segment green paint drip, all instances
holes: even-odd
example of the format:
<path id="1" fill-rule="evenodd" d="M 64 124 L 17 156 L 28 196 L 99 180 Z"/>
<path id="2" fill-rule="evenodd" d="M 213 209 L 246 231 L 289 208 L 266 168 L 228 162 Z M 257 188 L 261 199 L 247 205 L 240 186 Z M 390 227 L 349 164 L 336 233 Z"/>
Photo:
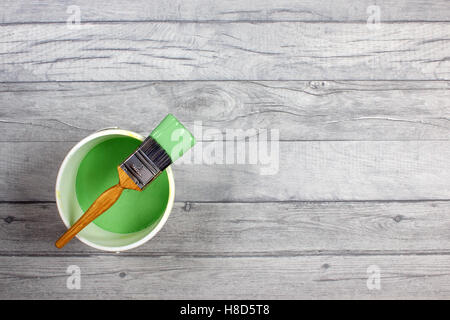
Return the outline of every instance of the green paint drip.
<path id="1" fill-rule="evenodd" d="M 105 230 L 122 234 L 136 232 L 146 228 L 159 220 L 163 214 L 168 203 L 169 191 L 169 185 L 167 173 L 164 170 L 144 191 L 124 190 L 120 198 L 111 208 L 94 220 L 96 225 Z M 76 193 L 78 201 L 82 210 L 86 211 L 89 207 L 105 190 L 118 183 L 118 177 L 117 166 L 121 164 L 126 158 L 136 150 L 142 142 L 136 138 L 125 137 L 113 137 L 102 142 L 89 151 L 81 163 L 78 170 L 76 181 Z"/>

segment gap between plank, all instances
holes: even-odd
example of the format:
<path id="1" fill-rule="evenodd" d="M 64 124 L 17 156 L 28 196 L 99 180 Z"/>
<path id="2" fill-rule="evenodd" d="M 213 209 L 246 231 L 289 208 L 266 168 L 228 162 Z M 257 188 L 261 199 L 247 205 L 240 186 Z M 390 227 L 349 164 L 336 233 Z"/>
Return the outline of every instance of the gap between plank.
<path id="1" fill-rule="evenodd" d="M 68 83 L 153 83 L 157 82 L 162 83 L 172 83 L 195 82 L 297 82 L 318 81 L 341 82 L 449 82 L 449 79 L 429 79 L 425 80 L 421 79 L 328 79 L 307 78 L 303 79 L 294 79 L 280 80 L 276 79 L 270 80 L 265 79 L 261 80 L 257 79 L 200 79 L 178 80 L 167 80 L 155 79 L 135 80 L 137 79 L 129 80 L 59 80 L 15 81 L 0 81 L 0 85 L 17 84 L 25 84 Z M 436 89 L 424 89 L 427 90 L 444 90 L 447 88 L 438 88 Z M 15 92 L 13 91 L 1 91 L 4 92 Z M 406 89 L 397 89 L 401 91 Z M 358 92 L 363 90 L 354 90 Z M 378 90 L 383 92 L 383 89 Z M 419 89 L 411 89 L 414 90 L 421 90 Z"/>
<path id="2" fill-rule="evenodd" d="M 327 256 L 348 256 L 350 257 L 365 256 L 450 256 L 450 250 L 406 251 L 363 250 L 331 251 L 320 250 L 322 251 L 297 251 L 259 252 L 227 252 L 220 254 L 216 253 L 212 254 L 192 252 L 186 252 L 182 253 L 170 252 L 150 253 L 122 252 L 118 253 L 98 251 L 98 253 L 68 252 L 55 253 L 37 252 L 30 253 L 26 252 L 8 253 L 0 253 L 0 257 L 46 257 L 50 258 L 57 257 L 93 257 L 104 256 L 109 257 L 140 258 L 159 258 L 168 257 L 192 259 L 192 258 L 215 259 L 237 259 L 260 258 L 291 258 L 304 257 Z"/>
<path id="3" fill-rule="evenodd" d="M 367 20 L 349 20 L 345 21 L 333 20 L 296 20 L 288 19 L 284 20 L 282 19 L 272 20 L 252 19 L 230 20 L 217 19 L 209 20 L 167 20 L 169 19 L 159 20 L 156 19 L 152 20 L 83 20 L 82 24 L 117 24 L 160 23 L 194 24 L 229 24 L 240 23 L 263 24 L 286 23 L 324 24 L 367 24 Z M 27 21 L 25 22 L 12 22 L 0 23 L 0 26 L 29 25 L 37 25 L 60 24 L 67 24 L 67 21 Z M 441 23 L 449 23 L 450 20 L 392 20 L 390 21 L 383 21 L 383 24 L 403 24 L 422 23 L 426 24 Z"/>
<path id="4" fill-rule="evenodd" d="M 449 202 L 450 198 L 448 199 L 401 199 L 397 200 L 393 199 L 385 199 L 387 200 L 379 199 L 357 200 L 284 200 L 276 201 L 272 200 L 264 201 L 266 200 L 252 201 L 250 200 L 248 201 L 200 201 L 196 200 L 176 201 L 173 203 L 178 204 L 183 204 L 187 203 L 194 204 L 256 204 L 260 203 L 271 204 L 269 203 L 278 204 L 292 204 L 325 203 L 323 204 L 330 203 L 409 203 L 432 202 Z M 56 204 L 56 201 L 45 200 L 43 201 L 36 200 L 18 201 L 0 200 L 0 204 L 23 204 L 28 205 L 39 204 Z"/>

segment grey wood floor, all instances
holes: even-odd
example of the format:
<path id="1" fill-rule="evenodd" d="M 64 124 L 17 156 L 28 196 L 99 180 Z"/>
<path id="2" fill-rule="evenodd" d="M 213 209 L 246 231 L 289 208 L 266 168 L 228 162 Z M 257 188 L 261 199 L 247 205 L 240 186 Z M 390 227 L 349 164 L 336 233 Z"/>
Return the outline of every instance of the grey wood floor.
<path id="1" fill-rule="evenodd" d="M 230 1 L 188 0 L 89 1 L 85 0 L 57 1 L 2 0 L 0 7 L 0 299 L 73 298 L 197 298 L 201 299 L 252 298 L 322 299 L 327 298 L 450 298 L 450 3 L 445 0 L 358 1 L 234 0 Z M 65 228 L 58 215 L 53 192 L 57 171 L 67 151 L 85 136 L 101 128 L 115 126 L 147 134 L 167 112 L 173 113 L 191 128 L 199 120 L 206 129 L 270 128 L 279 130 L 279 172 L 274 175 L 260 175 L 258 165 L 184 164 L 173 166 L 177 191 L 173 213 L 160 233 L 148 243 L 132 251 L 116 254 L 97 251 L 75 240 L 60 252 L 52 245 Z M 66 285 L 68 266 L 77 264 L 81 271 L 81 290 L 69 290 Z M 373 267 L 380 272 L 380 288 L 366 285 Z M 380 12 L 380 24 L 375 27 L 366 23 L 375 10 Z M 67 25 L 78 7 L 82 23 Z M 203 145 L 219 143 L 202 136 Z"/>

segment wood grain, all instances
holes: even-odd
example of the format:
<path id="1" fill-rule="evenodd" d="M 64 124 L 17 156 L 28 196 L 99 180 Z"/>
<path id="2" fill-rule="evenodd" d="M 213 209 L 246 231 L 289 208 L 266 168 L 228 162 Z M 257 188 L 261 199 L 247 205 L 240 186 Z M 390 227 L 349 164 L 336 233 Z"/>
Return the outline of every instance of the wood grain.
<path id="1" fill-rule="evenodd" d="M 320 256 L 257 258 L 240 257 L 236 258 L 125 257 L 118 256 L 90 257 L 0 257 L 0 270 L 2 284 L 0 291 L 0 299 L 50 299 L 56 297 L 62 299 L 161 299 L 209 299 L 213 296 L 218 299 L 306 299 L 365 299 L 438 298 L 443 299 L 450 296 L 450 276 L 448 270 L 450 259 L 448 255 L 416 256 L 395 256 Z M 70 275 L 66 270 L 71 265 L 79 266 L 81 273 L 81 290 L 68 290 L 66 284 Z M 366 272 L 370 266 L 378 266 L 381 277 L 380 290 L 369 290 L 366 283 L 370 273 Z"/>
<path id="2" fill-rule="evenodd" d="M 449 45 L 450 33 L 449 8 L 447 0 L 314 1 L 310 0 L 251 1 L 167 0 L 106 1 L 6 0 L 0 3 L 0 243 L 0 299 L 107 298 L 262 299 L 352 299 L 450 298 L 450 240 L 448 236 L 450 203 L 449 84 L 450 74 Z M 230 129 L 267 128 L 280 130 L 279 165 L 275 175 L 261 175 L 262 164 L 174 164 L 177 201 L 169 221 L 153 240 L 137 249 L 117 255 L 94 250 L 78 241 L 71 241 L 66 251 L 58 252 L 52 241 L 65 230 L 54 203 L 54 184 L 58 168 L 69 149 L 84 136 L 104 127 L 116 126 L 146 134 L 169 112 L 176 114 L 190 129 L 197 120 L 220 135 Z M 71 264 L 81 267 L 81 290 L 67 290 L 67 269 Z M 381 269 L 381 290 L 368 290 L 366 283 L 370 265 Z M 378 29 L 369 28 L 367 22 L 372 4 L 379 7 L 381 23 Z M 80 7 L 81 25 L 66 24 L 71 18 L 70 5 Z M 221 145 L 203 134 L 195 150 Z"/>
<path id="3" fill-rule="evenodd" d="M 126 82 L 6 83 L 0 84 L 0 141 L 64 141 L 77 142 L 90 133 L 102 128 L 115 126 L 138 132 L 145 136 L 168 113 L 173 113 L 192 129 L 195 122 L 202 124 L 205 130 L 213 128 L 223 133 L 228 129 L 275 128 L 279 130 L 281 140 L 448 140 L 450 136 L 450 87 L 447 81 L 268 81 L 257 82 L 237 81 L 187 81 L 161 82 Z M 108 116 L 97 116 L 103 110 Z M 123 109 L 127 110 L 127 117 L 123 116 Z"/>
<path id="4" fill-rule="evenodd" d="M 448 236 L 450 225 L 450 201 L 413 202 L 314 202 L 218 203 L 176 202 L 168 221 L 158 235 L 149 242 L 133 250 L 120 253 L 121 256 L 148 256 L 157 257 L 165 255 L 185 257 L 238 257 L 242 256 L 273 257 L 315 255 L 345 255 L 446 254 L 450 253 L 450 240 Z M 58 214 L 55 203 L 0 203 L 0 255 L 40 256 L 53 255 L 64 256 L 111 255 L 86 246 L 76 239 L 70 242 L 62 252 L 53 247 L 54 239 L 66 229 Z"/>
<path id="5" fill-rule="evenodd" d="M 312 0 L 279 0 L 275 1 L 265 0 L 254 1 L 246 0 L 211 1 L 207 0 L 168 0 L 164 1 L 150 0 L 135 0 L 128 5 L 124 6 L 123 1 L 115 0 L 104 1 L 74 0 L 68 2 L 53 0 L 40 1 L 36 0 L 3 0 L 0 5 L 0 23 L 59 22 L 64 22 L 72 15 L 66 11 L 70 5 L 79 6 L 81 21 L 150 21 L 154 20 L 167 21 L 209 21 L 213 20 L 230 21 L 313 21 L 317 22 L 326 21 L 366 21 L 369 15 L 367 11 L 369 6 L 376 4 L 380 7 L 380 15 L 381 21 L 448 21 L 448 3 L 444 0 L 427 1 L 423 0 L 381 0 L 375 2 L 370 0 L 355 1 L 341 0 L 324 0 L 319 2 Z"/>
<path id="6" fill-rule="evenodd" d="M 197 143 L 192 153 L 188 153 L 173 166 L 177 189 L 176 196 L 177 201 L 287 201 L 386 200 L 432 200 L 449 199 L 450 189 L 450 161 L 450 144 L 446 141 L 374 141 L 370 142 L 358 141 L 306 141 L 302 142 L 279 142 L 279 160 L 276 151 L 266 164 L 241 164 L 206 164 L 215 159 L 208 156 L 207 150 L 220 147 L 220 142 Z M 22 143 L 4 143 L 0 144 L 0 201 L 54 201 L 54 184 L 59 166 L 72 145 L 64 142 Z M 190 164 L 182 163 L 199 150 L 204 152 L 204 162 L 195 165 L 195 157 Z M 231 156 L 237 152 L 235 148 L 230 151 Z M 269 176 L 261 173 L 275 173 Z"/>
<path id="7" fill-rule="evenodd" d="M 292 22 L 258 23 L 241 22 L 231 23 L 191 23 L 131 22 L 127 23 L 89 23 L 78 29 L 68 28 L 65 23 L 55 24 L 33 24 L 5 25 L 0 30 L 0 73 L 2 82 L 20 81 L 163 80 L 402 80 L 448 80 L 450 73 L 449 49 L 450 24 L 446 22 L 432 23 L 398 23 L 384 24 L 379 30 L 369 30 L 366 24 L 348 23 L 325 23 L 321 24 Z"/>

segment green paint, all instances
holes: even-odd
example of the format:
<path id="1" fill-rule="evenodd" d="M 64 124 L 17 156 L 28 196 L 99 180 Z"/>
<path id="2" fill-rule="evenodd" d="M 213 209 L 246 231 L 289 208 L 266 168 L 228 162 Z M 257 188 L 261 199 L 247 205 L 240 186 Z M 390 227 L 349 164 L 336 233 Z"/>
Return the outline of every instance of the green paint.
<path id="1" fill-rule="evenodd" d="M 169 194 L 169 184 L 166 171 L 163 171 L 144 191 L 124 190 L 120 198 L 113 206 L 100 216 L 94 220 L 95 224 L 105 230 L 121 234 L 136 232 L 146 228 L 160 219 L 164 212 L 168 202 Z M 89 207 L 105 190 L 118 183 L 118 176 L 117 167 L 131 154 L 139 147 L 141 141 L 135 138 L 122 136 L 124 137 L 113 137 L 102 142 L 89 151 L 81 163 L 78 170 L 76 181 L 76 193 L 78 201 L 82 210 L 86 211 Z"/>
<path id="2" fill-rule="evenodd" d="M 167 152 L 173 163 L 195 144 L 195 139 L 191 133 L 171 114 L 168 114 L 161 122 L 152 132 L 150 135 L 153 139 L 157 141 L 162 148 Z"/>

